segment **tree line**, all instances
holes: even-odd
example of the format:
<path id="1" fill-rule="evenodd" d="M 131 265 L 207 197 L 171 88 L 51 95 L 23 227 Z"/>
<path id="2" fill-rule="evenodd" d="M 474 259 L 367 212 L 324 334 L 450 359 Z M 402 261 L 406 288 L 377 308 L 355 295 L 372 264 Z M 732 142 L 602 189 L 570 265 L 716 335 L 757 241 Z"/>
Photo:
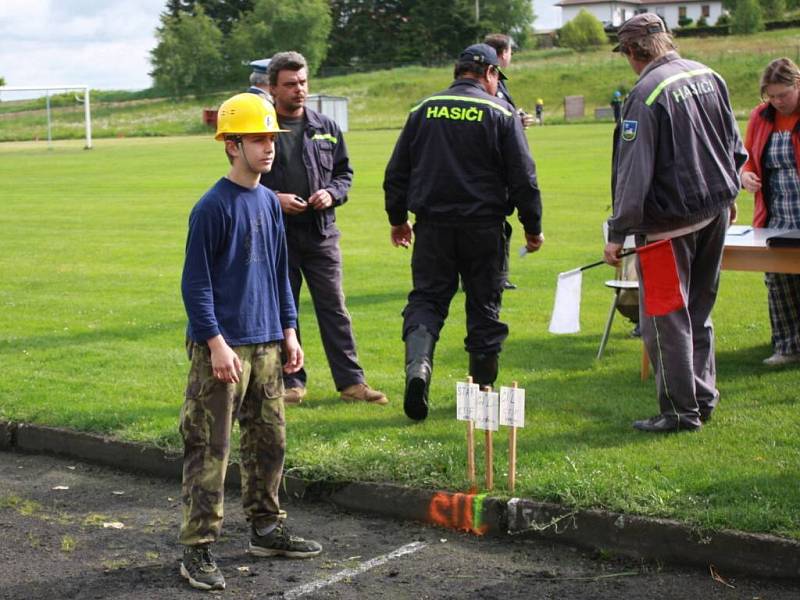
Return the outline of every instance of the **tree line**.
<path id="1" fill-rule="evenodd" d="M 521 48 L 531 41 L 534 17 L 531 0 L 167 0 L 156 34 L 157 46 L 150 52 L 155 89 L 175 97 L 243 86 L 248 74 L 247 62 L 289 49 L 300 51 L 308 61 L 311 72 L 346 72 L 411 64 L 436 65 L 452 61 L 460 50 L 491 32 L 509 33 Z M 733 33 L 752 33 L 764 29 L 764 19 L 780 19 L 789 10 L 798 10 L 800 0 L 723 0 L 723 6 L 733 13 L 729 21 Z M 590 14 L 581 14 L 560 30 L 560 44 L 580 50 L 604 44 L 607 40 L 602 24 Z"/>
<path id="2" fill-rule="evenodd" d="M 440 64 L 454 60 L 460 50 L 490 32 L 509 33 L 521 47 L 528 42 L 534 17 L 531 0 L 353 0 L 168 0 L 156 31 L 157 46 L 151 51 L 152 76 L 156 88 L 176 97 L 243 85 L 248 74 L 247 63 L 289 49 L 303 53 L 313 74 L 320 69 L 349 71 L 407 64 Z"/>

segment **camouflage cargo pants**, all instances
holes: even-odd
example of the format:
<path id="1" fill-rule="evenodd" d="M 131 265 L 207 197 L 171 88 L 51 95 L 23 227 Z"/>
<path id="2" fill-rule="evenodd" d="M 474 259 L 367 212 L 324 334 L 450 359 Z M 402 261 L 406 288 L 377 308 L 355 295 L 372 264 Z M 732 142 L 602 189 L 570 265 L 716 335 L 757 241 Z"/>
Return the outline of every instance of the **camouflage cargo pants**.
<path id="1" fill-rule="evenodd" d="M 180 428 L 184 443 L 182 498 L 183 516 L 179 542 L 185 545 L 195 545 L 216 541 L 220 534 L 223 518 L 224 481 L 229 457 L 231 432 L 234 418 L 238 419 L 240 427 L 242 498 L 245 515 L 251 524 L 261 527 L 282 518 L 278 495 L 285 455 L 285 426 L 280 345 L 276 343 L 240 346 L 233 348 L 241 360 L 243 371 L 237 384 L 219 382 L 213 375 L 209 350 L 206 344 L 191 344 L 192 359 L 181 417 Z"/>

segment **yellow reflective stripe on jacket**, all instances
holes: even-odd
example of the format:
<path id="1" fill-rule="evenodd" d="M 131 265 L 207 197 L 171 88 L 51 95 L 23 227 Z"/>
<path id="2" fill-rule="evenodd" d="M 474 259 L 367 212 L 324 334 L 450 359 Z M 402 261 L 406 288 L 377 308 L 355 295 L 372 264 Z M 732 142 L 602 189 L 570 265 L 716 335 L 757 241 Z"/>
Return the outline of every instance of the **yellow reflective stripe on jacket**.
<path id="1" fill-rule="evenodd" d="M 490 100 L 465 96 L 447 95 L 429 97 L 411 109 L 410 112 L 415 112 L 425 104 L 432 101 L 437 101 L 446 100 L 470 102 L 489 106 L 499 111 L 504 115 L 508 117 L 514 116 L 512 112 L 498 104 Z"/>
<path id="2" fill-rule="evenodd" d="M 652 92 L 644 103 L 649 106 L 653 104 L 665 87 L 676 81 L 693 77 L 704 74 L 714 74 L 714 70 L 707 68 L 702 68 L 676 74 L 667 78 L 660 83 L 658 85 Z"/>
<path id="3" fill-rule="evenodd" d="M 338 139 L 334 136 L 328 133 L 322 134 L 317 134 L 313 135 L 311 139 L 317 141 L 329 141 L 334 144 L 338 143 Z"/>

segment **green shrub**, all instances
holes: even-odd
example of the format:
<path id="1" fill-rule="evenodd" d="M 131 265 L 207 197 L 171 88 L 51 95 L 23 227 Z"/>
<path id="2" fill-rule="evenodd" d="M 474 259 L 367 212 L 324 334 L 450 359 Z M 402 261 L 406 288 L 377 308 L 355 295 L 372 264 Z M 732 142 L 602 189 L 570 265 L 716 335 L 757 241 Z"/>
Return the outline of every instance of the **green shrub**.
<path id="1" fill-rule="evenodd" d="M 690 26 L 693 22 L 693 19 L 692 19 L 688 17 L 680 17 L 678 21 L 679 26 L 682 27 L 686 27 Z"/>
<path id="2" fill-rule="evenodd" d="M 764 30 L 764 25 L 761 7 L 758 0 L 738 0 L 736 6 L 733 16 L 732 27 L 734 33 L 741 34 L 752 34 Z"/>
<path id="3" fill-rule="evenodd" d="M 768 20 L 779 20 L 783 18 L 786 12 L 786 0 L 760 0 L 760 6 L 761 6 L 764 18 Z"/>
<path id="4" fill-rule="evenodd" d="M 601 46 L 607 42 L 607 38 L 602 24 L 594 15 L 582 9 L 575 18 L 562 27 L 559 33 L 559 40 L 561 46 L 572 48 L 579 51 L 583 51 L 592 48 Z"/>

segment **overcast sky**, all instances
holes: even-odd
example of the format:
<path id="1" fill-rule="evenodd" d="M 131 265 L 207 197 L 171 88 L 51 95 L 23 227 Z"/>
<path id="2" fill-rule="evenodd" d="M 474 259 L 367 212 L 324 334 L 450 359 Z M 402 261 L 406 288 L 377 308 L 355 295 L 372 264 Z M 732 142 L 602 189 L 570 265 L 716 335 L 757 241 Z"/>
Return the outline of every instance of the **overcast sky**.
<path id="1" fill-rule="evenodd" d="M 142 89 L 151 86 L 149 52 L 155 46 L 154 35 L 165 0 L 0 0 L 0 74 L 9 86 L 85 84 L 97 89 Z"/>
<path id="2" fill-rule="evenodd" d="M 561 8 L 553 5 L 559 0 L 534 0 L 534 11 L 536 18 L 534 25 L 536 29 L 543 30 L 551 30 L 561 27 Z"/>
<path id="3" fill-rule="evenodd" d="M 86 84 L 95 89 L 143 89 L 151 86 L 149 52 L 155 46 L 154 33 L 166 0 L 0 0 L 0 74 L 9 86 Z M 539 17 L 536 23 L 537 28 L 551 28 L 560 26 L 560 10 L 551 8 L 555 0 L 535 0 L 535 10 Z"/>

